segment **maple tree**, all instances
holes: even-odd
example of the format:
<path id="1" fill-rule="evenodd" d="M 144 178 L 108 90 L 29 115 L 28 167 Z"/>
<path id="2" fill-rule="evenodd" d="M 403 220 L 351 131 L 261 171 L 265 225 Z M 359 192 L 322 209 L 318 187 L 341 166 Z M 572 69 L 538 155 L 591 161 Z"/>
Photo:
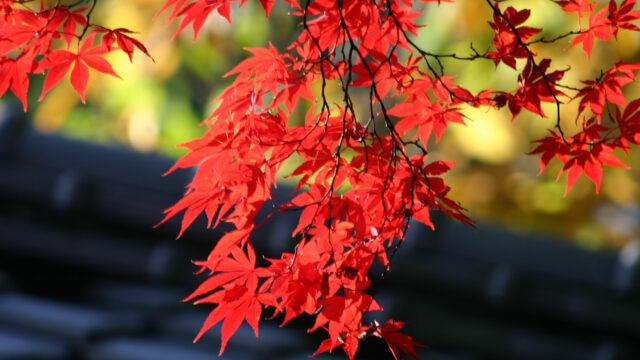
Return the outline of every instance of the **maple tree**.
<path id="1" fill-rule="evenodd" d="M 596 42 L 615 40 L 621 30 L 638 31 L 636 0 L 610 1 L 604 5 L 592 0 L 553 1 L 559 11 L 576 14 L 576 27 L 546 39 L 539 29 L 526 25 L 532 10 L 510 6 L 508 1 L 484 1 L 493 15 L 487 22 L 495 37 L 484 52 L 471 47 L 469 54 L 437 54 L 418 46 L 416 20 L 422 13 L 417 3 L 436 2 L 442 7 L 455 0 L 284 0 L 299 24 L 299 35 L 285 50 L 272 46 L 246 49 L 251 55 L 225 75 L 235 77 L 233 83 L 215 100 L 217 107 L 205 121 L 208 130 L 203 137 L 184 144 L 190 151 L 170 169 L 198 167 L 184 197 L 167 210 L 164 221 L 183 212 L 181 234 L 203 212 L 213 228 L 225 221 L 234 227 L 219 239 L 207 258 L 194 264 L 210 275 L 186 300 L 215 305 L 196 338 L 222 322 L 222 354 L 230 337 L 245 320 L 257 333 L 264 309 L 273 309 L 271 316 L 282 315 L 284 324 L 305 313 L 316 319 L 309 331 L 324 330 L 328 335 L 314 354 L 341 348 L 353 360 L 361 341 L 369 337 L 383 338 L 396 359 L 401 351 L 417 358 L 418 343 L 402 332 L 403 321 L 363 322 L 364 314 L 383 309 L 374 299 L 376 288 L 404 240 L 412 219 L 434 229 L 430 214 L 433 209 L 469 225 L 473 224 L 462 206 L 448 196 L 449 188 L 441 177 L 456 164 L 449 161 L 430 161 L 428 148 L 436 146 L 450 123 L 466 123 L 462 110 L 468 107 L 508 108 L 513 120 L 524 111 L 557 120 L 547 136 L 536 141 L 531 154 L 540 156 L 540 173 L 555 158 L 563 165 L 557 178 L 566 172 L 567 193 L 583 173 L 599 192 L 604 166 L 628 168 L 618 156 L 640 141 L 640 98 L 628 102 L 622 90 L 635 80 L 640 63 L 619 62 L 599 76 L 576 83 L 565 82 L 572 64 L 557 64 L 536 54 L 536 48 L 570 38 L 569 48 L 580 45 L 587 60 Z M 118 77 L 104 55 L 119 50 L 131 59 L 135 50 L 151 56 L 143 44 L 126 28 L 109 29 L 91 22 L 96 0 L 68 2 L 0 0 L 0 97 L 10 90 L 20 99 L 26 112 L 30 73 L 45 76 L 41 99 L 67 75 L 82 101 L 91 69 Z M 292 251 L 260 263 L 249 238 L 260 225 L 254 221 L 263 204 L 273 198 L 278 174 L 294 178 L 298 184 L 293 199 L 279 203 L 273 213 L 299 212 L 299 221 L 292 235 L 298 243 Z M 447 74 L 442 61 L 488 61 L 517 71 L 517 87 L 510 89 L 487 89 L 474 93 L 456 83 L 455 74 Z M 169 13 L 169 21 L 179 21 L 176 35 L 191 26 L 195 39 L 207 18 L 217 13 L 231 23 L 232 4 L 242 6 L 247 0 L 168 0 L 159 12 Z M 580 130 L 570 135 L 561 125 L 563 107 L 578 103 Z M 300 159 L 297 169 L 283 174 L 282 164 L 293 155 Z M 354 94 L 365 94 L 369 101 L 364 110 L 358 109 Z M 303 124 L 294 124 L 290 117 L 297 108 L 305 112 Z M 268 18 L 276 0 L 259 0 Z M 338 87 L 342 98 L 329 99 L 328 87 Z M 553 115 L 543 112 L 544 103 L 553 105 Z M 373 274 L 374 262 L 383 270 Z"/>

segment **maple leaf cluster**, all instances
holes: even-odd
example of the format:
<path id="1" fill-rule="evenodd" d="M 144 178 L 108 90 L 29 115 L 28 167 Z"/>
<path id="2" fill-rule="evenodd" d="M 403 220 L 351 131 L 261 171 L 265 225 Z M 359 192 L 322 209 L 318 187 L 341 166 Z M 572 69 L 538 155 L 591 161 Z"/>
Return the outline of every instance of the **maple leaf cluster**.
<path id="1" fill-rule="evenodd" d="M 43 1 L 28 1 L 0 0 L 0 98 L 10 89 L 22 102 L 24 110 L 27 111 L 27 95 L 30 83 L 29 74 L 46 74 L 40 100 L 70 72 L 70 82 L 84 104 L 85 100 L 84 95 L 89 76 L 89 68 L 114 76 L 119 77 L 108 61 L 104 59 L 104 55 L 115 50 L 121 50 L 131 58 L 135 48 L 150 56 L 144 45 L 130 36 L 131 31 L 124 28 L 110 29 L 91 23 L 90 16 L 97 1 L 92 1 L 90 6 L 80 7 L 82 0 L 70 6 L 62 5 L 59 0 L 52 6 L 46 7 Z M 98 34 L 102 34 L 101 39 L 95 39 Z"/>
<path id="2" fill-rule="evenodd" d="M 625 0 L 619 5 L 613 0 L 603 7 L 590 0 L 555 1 L 559 12 L 577 13 L 577 28 L 550 39 L 540 37 L 542 30 L 527 25 L 532 11 L 485 0 L 493 15 L 487 22 L 495 37 L 484 53 L 472 49 L 471 55 L 435 54 L 416 45 L 417 18 L 423 15 L 418 4 L 437 0 L 283 0 L 300 25 L 298 37 L 282 52 L 273 46 L 246 49 L 251 55 L 225 75 L 235 77 L 233 82 L 215 101 L 218 105 L 206 121 L 206 135 L 183 145 L 190 151 L 170 169 L 198 167 L 182 199 L 166 211 L 166 220 L 183 212 L 181 234 L 203 212 L 212 228 L 224 221 L 234 227 L 219 239 L 206 259 L 194 263 L 210 276 L 186 300 L 214 306 L 196 339 L 213 326 L 222 323 L 222 354 L 230 337 L 245 320 L 258 336 L 259 322 L 267 308 L 285 324 L 303 314 L 316 318 L 309 331 L 323 330 L 327 335 L 314 354 L 341 348 L 353 360 L 361 341 L 372 336 L 384 339 L 396 360 L 400 351 L 417 358 L 417 342 L 401 331 L 403 321 L 364 322 L 365 314 L 383 309 L 374 299 L 376 286 L 386 273 L 413 220 L 434 228 L 430 211 L 440 211 L 462 223 L 473 225 L 462 206 L 448 196 L 449 189 L 442 176 L 456 164 L 447 160 L 431 161 L 427 149 L 436 145 L 450 124 L 465 124 L 465 107 L 500 108 L 506 106 L 514 120 L 523 110 L 544 118 L 543 103 L 555 105 L 556 127 L 530 153 L 540 155 L 541 173 L 554 158 L 564 164 L 557 177 L 567 172 L 567 193 L 583 173 L 600 189 L 604 166 L 628 167 L 617 156 L 640 142 L 640 98 L 627 102 L 622 88 L 636 80 L 640 63 L 619 62 L 596 79 L 584 79 L 578 86 L 561 83 L 572 67 L 539 56 L 530 48 L 570 38 L 570 48 L 581 43 L 586 58 L 590 56 L 595 40 L 613 41 L 620 30 L 639 31 L 634 22 L 640 18 L 635 0 Z M 118 48 L 130 57 L 135 48 L 147 53 L 143 45 L 129 36 L 129 29 L 110 30 L 88 23 L 92 8 L 69 9 L 59 4 L 50 9 L 28 10 L 24 2 L 2 0 L 0 94 L 10 88 L 25 103 L 29 73 L 46 73 L 43 96 L 71 69 L 71 83 L 83 99 L 89 68 L 116 75 L 101 55 Z M 249 237 L 261 226 L 255 222 L 261 207 L 272 198 L 284 162 L 293 156 L 300 159 L 298 167 L 286 175 L 299 183 L 291 200 L 279 202 L 271 216 L 283 212 L 299 212 L 299 220 L 292 234 L 298 245 L 279 257 L 259 262 Z M 487 89 L 474 93 L 457 84 L 454 76 L 445 74 L 444 61 L 488 61 L 517 70 L 517 86 L 512 89 Z M 176 35 L 191 25 L 195 39 L 207 18 L 215 12 L 232 22 L 231 5 L 242 6 L 247 0 L 168 0 L 160 11 L 169 13 L 168 21 L 180 20 Z M 577 103 L 582 130 L 568 135 L 561 125 L 561 108 L 572 102 Z M 341 89 L 341 100 L 329 101 L 329 86 Z M 275 0 L 259 0 L 268 18 Z M 67 48 L 50 50 L 52 39 L 61 39 Z M 302 123 L 294 123 L 292 114 L 299 109 L 305 114 Z M 355 105 L 357 96 L 369 98 L 364 110 Z M 585 29 L 580 21 L 585 17 L 589 20 Z"/>

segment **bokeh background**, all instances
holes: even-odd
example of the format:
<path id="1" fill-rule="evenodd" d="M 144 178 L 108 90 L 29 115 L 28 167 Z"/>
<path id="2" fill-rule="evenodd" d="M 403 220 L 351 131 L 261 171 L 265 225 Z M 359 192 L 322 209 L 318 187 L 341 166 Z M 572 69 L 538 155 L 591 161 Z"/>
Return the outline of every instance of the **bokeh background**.
<path id="1" fill-rule="evenodd" d="M 178 218 L 154 230 L 163 210 L 179 198 L 192 173 L 183 171 L 160 177 L 185 150 L 175 146 L 204 134 L 200 122 L 210 114 L 214 100 L 233 80 L 222 76 L 249 54 L 242 48 L 268 45 L 268 40 L 282 50 L 294 39 L 299 29 L 282 2 L 277 2 L 268 22 L 257 0 L 232 11 L 233 25 L 213 15 L 194 42 L 189 30 L 172 39 L 177 23 L 166 23 L 166 13 L 152 20 L 165 0 L 99 0 L 92 19 L 109 28 L 125 27 L 138 32 L 155 61 L 136 52 L 132 64 L 125 54 L 111 54 L 109 59 L 123 80 L 91 72 L 84 106 L 66 79 L 38 103 L 43 78 L 33 77 L 27 115 L 12 107 L 13 94 L 4 95 L 0 109 L 0 359 L 211 359 L 220 348 L 219 326 L 195 345 L 191 342 L 210 308 L 180 303 L 206 275 L 195 277 L 189 259 L 202 259 L 222 232 L 207 230 L 204 221 L 196 222 L 179 242 L 174 239 L 179 230 Z M 419 353 L 425 360 L 568 360 L 636 360 L 640 353 L 640 161 L 637 149 L 620 156 L 632 169 L 606 168 L 600 195 L 591 182 L 582 176 L 565 199 L 565 178 L 555 181 L 560 164 L 556 161 L 540 176 L 538 157 L 527 155 L 534 147 L 531 141 L 541 137 L 554 125 L 552 106 L 545 109 L 551 120 L 523 113 L 512 122 L 507 110 L 466 110 L 467 126 L 452 125 L 437 146 L 430 146 L 430 158 L 453 160 L 458 164 L 446 177 L 454 198 L 468 208 L 480 230 L 454 224 L 435 214 L 436 232 L 415 225 L 377 296 L 387 316 L 408 321 L 407 332 L 432 347 Z M 487 23 L 492 14 L 483 0 L 459 0 L 454 4 L 425 4 L 418 43 L 428 52 L 469 54 L 470 45 L 483 52 L 494 37 Z M 306 334 L 310 319 L 301 319 L 282 329 L 277 319 L 261 323 L 260 340 L 245 326 L 232 339 L 224 359 L 305 359 L 322 339 L 321 334 Z M 562 82 L 579 87 L 579 80 L 595 77 L 618 60 L 640 61 L 640 34 L 621 31 L 616 42 L 596 43 L 590 61 L 580 49 L 567 49 L 570 39 L 533 49 L 553 59 L 554 68 L 572 67 L 572 77 Z M 514 70 L 484 59 L 471 62 L 444 61 L 444 70 L 474 92 L 491 86 L 503 91 L 516 87 Z M 545 29 L 543 36 L 552 37 L 578 27 L 578 20 L 547 0 L 512 0 L 501 4 L 533 9 L 528 25 Z M 254 239 L 259 252 L 272 257 L 293 246 L 288 235 L 296 223 L 295 215 L 268 221 Z M 383 343 L 364 342 L 361 359 L 392 358 Z M 567 134 L 576 130 L 577 103 L 564 106 L 562 124 Z M 627 98 L 640 95 L 639 84 L 627 86 Z"/>
<path id="2" fill-rule="evenodd" d="M 233 80 L 222 76 L 248 54 L 243 47 L 266 46 L 269 40 L 281 49 L 291 42 L 299 29 L 285 4 L 277 2 L 270 21 L 266 20 L 259 2 L 250 2 L 232 12 L 233 26 L 218 16 L 211 16 L 195 42 L 189 30 L 170 40 L 178 23 L 166 23 L 166 13 L 153 18 L 164 0 L 101 0 L 93 16 L 96 22 L 112 28 L 126 27 L 140 33 L 136 36 L 147 46 L 155 61 L 137 53 L 132 64 L 124 54 L 113 54 L 109 59 L 123 80 L 92 72 L 87 91 L 87 105 L 81 104 L 68 81 L 63 81 L 41 103 L 36 105 L 40 78 L 32 86 L 29 115 L 36 129 L 45 133 L 58 133 L 71 138 L 106 144 L 119 144 L 143 153 L 155 153 L 177 158 L 185 152 L 175 145 L 200 136 L 204 130 L 199 124 L 211 112 L 211 102 Z M 432 157 L 454 160 L 459 164 L 446 178 L 453 189 L 452 196 L 463 204 L 477 220 L 501 223 L 515 231 L 524 229 L 559 235 L 559 239 L 592 249 L 619 248 L 639 237 L 640 173 L 638 151 L 620 156 L 632 169 L 606 168 L 601 193 L 596 195 L 594 186 L 583 175 L 565 199 L 565 178 L 555 181 L 561 163 L 556 161 L 539 177 L 538 157 L 525 155 L 535 148 L 531 141 L 543 137 L 555 123 L 553 106 L 546 106 L 547 120 L 524 111 L 513 123 L 506 109 L 499 111 L 469 110 L 464 113 L 471 119 L 466 126 L 452 125 L 439 146 L 432 147 Z M 418 42 L 424 49 L 437 53 L 470 54 L 470 44 L 481 52 L 490 45 L 493 34 L 487 23 L 491 18 L 491 9 L 483 1 L 461 0 L 451 5 L 421 4 L 426 14 L 417 20 L 423 25 Z M 553 67 L 557 69 L 571 66 L 572 70 L 562 83 L 579 87 L 581 79 L 594 78 L 620 59 L 626 62 L 639 61 L 640 33 L 621 31 L 616 41 L 597 42 L 590 60 L 579 47 L 568 49 L 570 37 L 552 44 L 532 47 L 536 53 L 553 59 Z M 443 62 L 446 74 L 456 76 L 462 85 L 475 92 L 490 87 L 507 90 L 516 87 L 516 72 L 502 64 L 497 67 L 489 60 Z M 566 14 L 550 0 L 521 1 L 513 0 L 502 4 L 533 9 L 527 25 L 544 29 L 541 36 L 552 37 L 579 27 L 577 16 Z M 577 130 L 577 102 L 563 107 L 562 124 L 567 133 Z M 640 93 L 640 85 L 634 83 L 626 88 L 628 98 Z M 589 20 L 585 18 L 581 21 L 585 27 Z"/>

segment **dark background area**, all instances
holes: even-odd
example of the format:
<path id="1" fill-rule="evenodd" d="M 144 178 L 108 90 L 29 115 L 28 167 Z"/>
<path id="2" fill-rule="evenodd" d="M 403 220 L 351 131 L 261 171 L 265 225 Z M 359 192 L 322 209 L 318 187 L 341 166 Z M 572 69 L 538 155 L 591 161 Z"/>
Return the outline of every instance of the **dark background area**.
<path id="1" fill-rule="evenodd" d="M 179 230 L 179 218 L 153 229 L 162 216 L 162 211 L 180 198 L 191 175 L 188 170 L 161 176 L 173 163 L 172 159 L 137 153 L 121 148 L 100 146 L 36 132 L 19 110 L 4 106 L 0 115 L 0 359 L 214 359 L 219 351 L 220 324 L 195 345 L 191 343 L 207 315 L 208 308 L 181 302 L 201 281 L 190 261 L 206 255 L 222 232 L 208 230 L 204 221 L 195 222 L 180 240 L 174 240 Z M 377 316 L 383 322 L 387 317 L 407 321 L 406 332 L 430 347 L 419 351 L 424 360 L 559 359 L 591 360 L 640 359 L 640 248 L 632 243 L 621 250 L 592 251 L 543 237 L 510 233 L 479 222 L 477 231 L 438 217 L 435 232 L 414 225 L 376 296 L 386 312 Z M 262 321 L 258 340 L 244 324 L 232 338 L 222 359 L 303 359 L 313 352 L 325 334 L 307 334 L 309 319 L 300 319 L 280 329 L 277 319 Z M 289 235 L 297 220 L 294 215 L 270 219 L 253 240 L 259 252 L 272 256 L 291 249 Z M 368 340 L 362 344 L 358 359 L 392 359 L 383 341 Z M 334 354 L 320 354 L 319 359 L 347 357 L 339 350 Z M 287 189 L 279 189 L 285 197 Z"/>

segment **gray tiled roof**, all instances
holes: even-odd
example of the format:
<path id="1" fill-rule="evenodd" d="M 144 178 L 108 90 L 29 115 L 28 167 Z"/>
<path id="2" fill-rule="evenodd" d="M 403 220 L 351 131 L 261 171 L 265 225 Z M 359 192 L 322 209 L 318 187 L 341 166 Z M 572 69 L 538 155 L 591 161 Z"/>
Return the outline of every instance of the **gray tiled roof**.
<path id="1" fill-rule="evenodd" d="M 190 261 L 205 255 L 221 231 L 207 230 L 204 222 L 193 224 L 180 241 L 174 241 L 180 225 L 178 219 L 153 230 L 163 211 L 180 197 L 191 173 L 185 171 L 162 177 L 173 161 L 158 156 L 137 154 L 124 149 L 94 145 L 38 133 L 27 125 L 18 112 L 0 111 L 0 358 L 87 359 L 215 359 L 220 343 L 215 329 L 195 346 L 191 341 L 206 317 L 206 309 L 180 302 L 201 278 L 194 277 Z M 438 218 L 437 233 L 414 225 L 377 294 L 389 317 L 408 321 L 408 332 L 431 348 L 419 352 L 424 360 L 531 359 L 640 359 L 640 297 L 638 257 L 630 260 L 615 252 L 592 252 L 538 236 L 523 236 L 480 224 L 481 232 Z M 242 329 L 231 341 L 222 359 L 299 359 L 310 355 L 322 338 L 305 332 L 311 323 L 303 319 L 280 329 L 274 321 L 263 323 L 260 339 L 255 339 L 250 329 Z M 259 251 L 272 255 L 290 246 L 289 232 L 295 225 L 295 215 L 269 220 L 254 241 Z M 383 343 L 364 343 L 358 359 L 391 359 Z M 335 355 L 323 354 L 317 358 L 346 358 L 338 350 Z M 290 189 L 278 189 L 285 198 Z"/>

